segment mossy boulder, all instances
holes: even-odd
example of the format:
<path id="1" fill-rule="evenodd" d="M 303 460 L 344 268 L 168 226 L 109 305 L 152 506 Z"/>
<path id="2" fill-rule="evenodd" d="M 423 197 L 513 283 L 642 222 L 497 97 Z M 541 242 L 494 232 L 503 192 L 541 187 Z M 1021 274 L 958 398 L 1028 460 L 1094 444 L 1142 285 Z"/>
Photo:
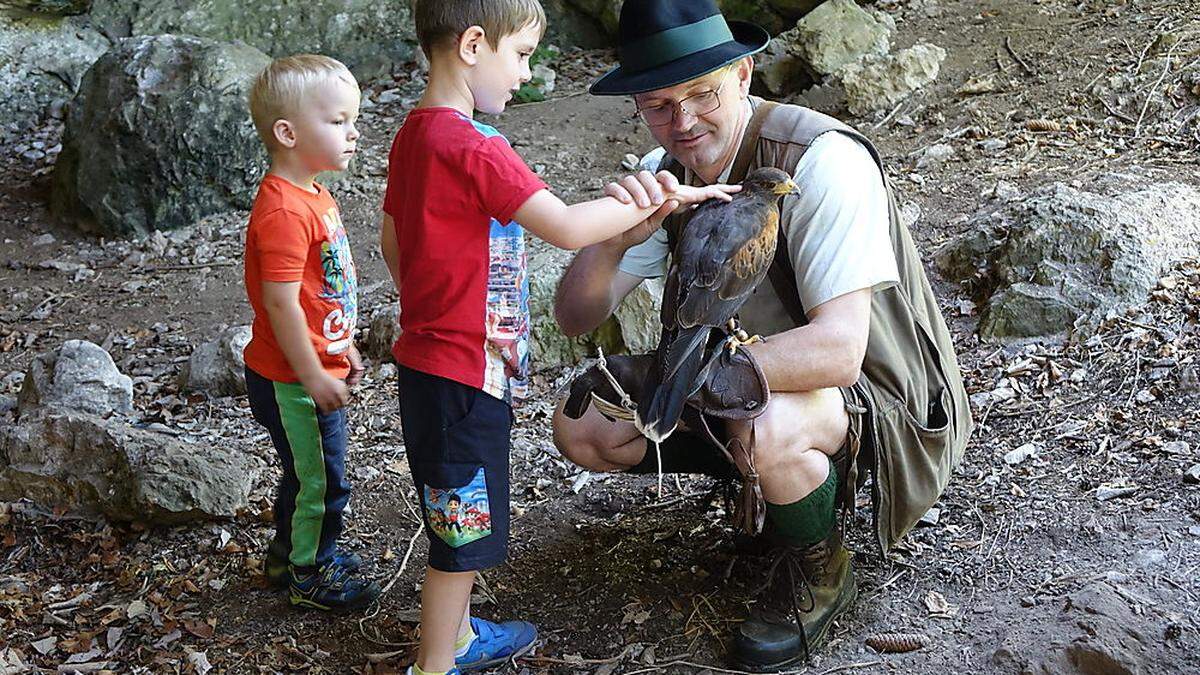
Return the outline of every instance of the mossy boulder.
<path id="1" fill-rule="evenodd" d="M 89 69 L 68 114 L 61 155 L 54 173 L 51 204 L 53 213 L 78 224 L 81 229 L 113 236 L 128 236 L 181 227 L 213 213 L 250 208 L 267 159 L 250 118 L 245 98 L 253 78 L 270 60 L 254 47 L 183 36 L 165 35 L 123 40 Z"/>

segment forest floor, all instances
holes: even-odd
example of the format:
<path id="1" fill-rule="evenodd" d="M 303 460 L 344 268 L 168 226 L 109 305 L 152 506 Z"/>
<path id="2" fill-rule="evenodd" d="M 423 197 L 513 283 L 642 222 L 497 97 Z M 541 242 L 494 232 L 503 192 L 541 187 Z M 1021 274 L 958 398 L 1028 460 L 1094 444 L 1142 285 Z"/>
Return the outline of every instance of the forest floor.
<path id="1" fill-rule="evenodd" d="M 1144 306 L 1060 343 L 1003 346 L 979 342 L 971 300 L 929 268 L 956 340 L 978 428 L 937 512 L 885 557 L 872 542 L 867 494 L 849 523 L 860 598 L 804 673 L 1200 673 L 1200 487 L 1184 475 L 1200 461 L 1200 326 L 1200 261 L 1182 261 Z M 367 614 L 330 616 L 295 611 L 261 577 L 274 469 L 255 488 L 253 509 L 231 521 L 171 528 L 86 521 L 20 504 L 0 506 L 0 673 L 17 658 L 47 673 L 71 657 L 121 672 L 397 672 L 411 657 L 425 545 L 418 532 L 393 383 L 372 366 L 351 407 L 352 444 L 347 461 L 355 487 L 346 540 L 388 592 Z M 1184 87 L 1146 106 L 1197 53 L 1197 8 L 1192 2 L 1070 0 L 879 2 L 898 17 L 897 48 L 931 41 L 949 52 L 938 81 L 885 116 L 848 120 L 878 144 L 925 258 L 992 201 L 1002 180 L 1022 193 L 1058 181 L 1085 188 L 1119 179 L 1134 185 L 1167 180 L 1199 185 L 1200 129 L 1174 119 L 1176 96 L 1200 96 Z M 543 636 L 536 654 L 515 664 L 521 673 L 731 672 L 725 655 L 730 627 L 744 616 L 767 560 L 737 551 L 717 484 L 703 477 L 668 478 L 660 495 L 654 478 L 588 474 L 560 458 L 550 440 L 549 414 L 569 368 L 538 372 L 535 397 L 518 411 L 512 468 L 513 530 L 510 563 L 485 573 L 476 598 L 480 616 L 534 620 Z M 208 400 L 180 393 L 174 379 L 193 345 L 249 318 L 239 264 L 245 213 L 224 214 L 156 241 L 116 242 L 87 237 L 55 222 L 47 212 L 48 166 L 10 152 L 0 179 L 0 287 L 0 374 L 24 370 L 35 355 L 76 337 L 103 344 L 135 382 L 135 404 L 145 419 L 175 427 L 186 442 L 240 443 L 270 463 L 273 453 L 242 398 Z M 626 100 L 593 98 L 582 92 L 613 54 L 573 51 L 560 56 L 558 89 L 547 102 L 516 106 L 493 121 L 559 193 L 569 199 L 595 196 L 627 155 L 653 147 Z M 390 140 L 421 86 L 416 66 L 370 90 L 400 89 L 398 100 L 366 109 L 360 156 L 351 175 L 333 184 L 358 260 L 364 316 L 395 299 L 374 245 Z M 878 654 L 863 642 L 878 633 L 921 633 L 929 644 L 905 654 Z M 917 170 L 922 150 L 940 142 L 954 146 L 955 158 Z M 61 128 L 39 129 L 37 138 L 53 146 Z"/>

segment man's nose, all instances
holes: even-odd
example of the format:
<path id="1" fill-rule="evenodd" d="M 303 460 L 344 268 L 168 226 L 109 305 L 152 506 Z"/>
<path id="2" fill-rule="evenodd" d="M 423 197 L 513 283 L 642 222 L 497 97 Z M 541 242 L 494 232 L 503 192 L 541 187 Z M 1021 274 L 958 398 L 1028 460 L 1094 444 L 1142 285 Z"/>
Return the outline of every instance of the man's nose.
<path id="1" fill-rule="evenodd" d="M 677 131 L 686 131 L 693 127 L 699 118 L 692 114 L 685 108 L 678 104 L 674 104 L 674 114 L 672 122 L 673 129 Z"/>

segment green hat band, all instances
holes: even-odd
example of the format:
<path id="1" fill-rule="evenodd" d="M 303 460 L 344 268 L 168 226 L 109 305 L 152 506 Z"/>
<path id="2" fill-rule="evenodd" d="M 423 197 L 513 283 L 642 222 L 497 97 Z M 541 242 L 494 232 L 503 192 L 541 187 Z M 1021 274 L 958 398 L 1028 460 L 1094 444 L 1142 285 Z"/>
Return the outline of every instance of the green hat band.
<path id="1" fill-rule="evenodd" d="M 695 23 L 679 26 L 648 36 L 621 48 L 620 57 L 622 67 L 636 72 L 655 67 L 705 50 L 732 41 L 733 36 L 722 14 L 716 14 Z"/>

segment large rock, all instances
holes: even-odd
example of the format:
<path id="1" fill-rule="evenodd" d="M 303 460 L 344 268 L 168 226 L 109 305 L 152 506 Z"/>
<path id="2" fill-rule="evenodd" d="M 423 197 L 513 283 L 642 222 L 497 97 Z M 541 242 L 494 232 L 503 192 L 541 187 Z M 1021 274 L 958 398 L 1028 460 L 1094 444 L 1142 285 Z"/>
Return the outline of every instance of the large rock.
<path id="1" fill-rule="evenodd" d="M 53 182 L 52 211 L 79 223 L 82 228 L 120 237 L 180 227 L 214 213 L 250 208 L 267 159 L 247 111 L 246 96 L 253 77 L 270 62 L 266 55 L 252 47 L 190 37 L 163 35 L 128 39 L 104 55 L 90 68 L 72 105 Z"/>
<path id="2" fill-rule="evenodd" d="M 929 44 L 920 44 L 893 54 L 868 56 L 841 69 L 838 74 L 845 89 L 847 105 L 851 112 L 858 115 L 890 109 L 913 93 L 936 80 L 946 53 L 941 47 Z"/>
<path id="3" fill-rule="evenodd" d="M 180 375 L 180 385 L 187 390 L 202 392 L 217 396 L 243 395 L 247 392 L 244 369 L 245 365 L 243 350 L 252 338 L 251 326 L 234 326 L 224 330 L 212 339 L 195 348 Z"/>
<path id="4" fill-rule="evenodd" d="M 230 449 L 229 444 L 203 443 L 185 445 L 165 435 L 136 429 L 124 424 L 77 412 L 47 412 L 0 431 L 0 500 L 23 499 L 88 515 L 103 515 L 114 520 L 172 523 L 200 518 L 231 517 L 248 504 L 249 492 L 263 465 L 258 459 Z"/>
<path id="5" fill-rule="evenodd" d="M 822 78 L 835 74 L 842 68 L 867 56 L 886 54 L 890 47 L 890 37 L 896 25 L 889 15 L 864 10 L 852 0 L 827 0 L 798 22 L 794 31 L 788 35 L 796 53 L 815 76 Z"/>
<path id="6" fill-rule="evenodd" d="M 92 0 L 0 0 L 0 13 L 18 17 L 27 15 L 42 16 L 63 16 L 84 14 L 89 8 Z"/>
<path id="7" fill-rule="evenodd" d="M 241 41 L 273 56 L 301 53 L 323 53 L 342 60 L 360 77 L 367 78 L 390 72 L 393 65 L 410 59 L 415 41 L 410 2 L 364 0 L 96 0 L 92 13 L 94 20 L 101 25 L 120 26 L 134 36 L 168 33 L 187 34 L 222 41 Z"/>
<path id="8" fill-rule="evenodd" d="M 593 332 L 576 338 L 567 338 L 560 330 L 553 316 L 554 296 L 563 271 L 572 258 L 574 253 L 559 250 L 539 241 L 531 243 L 529 249 L 530 307 L 532 323 L 532 360 L 535 368 L 571 365 L 588 356 L 595 355 L 597 347 L 603 348 L 606 353 L 646 353 L 656 346 L 660 331 L 658 309 L 661 304 L 662 287 L 659 281 L 644 282 L 625 300 L 612 317 Z"/>
<path id="9" fill-rule="evenodd" d="M 30 366 L 18 397 L 20 415 L 25 416 L 42 407 L 51 407 L 75 410 L 100 416 L 132 412 L 132 380 L 118 370 L 111 356 L 101 347 L 93 343 L 80 340 L 68 340 L 56 350 L 38 356 Z"/>
<path id="10" fill-rule="evenodd" d="M 0 142 L 18 136 L 28 128 L 40 122 L 73 96 L 87 68 L 108 48 L 110 43 L 101 33 L 88 27 L 85 17 L 74 17 L 62 20 L 15 19 L 0 10 L 0 91 L 4 92 L 0 99 Z"/>
<path id="11" fill-rule="evenodd" d="M 802 91 L 814 83 L 814 77 L 801 52 L 798 29 L 794 28 L 776 36 L 764 51 L 755 56 L 755 76 L 753 82 L 760 93 L 771 96 L 783 97 Z"/>
<path id="12" fill-rule="evenodd" d="M 799 16 L 806 5 L 816 6 L 822 0 L 717 0 L 722 12 L 728 19 L 748 21 L 758 24 L 774 34 L 787 27 L 786 15 L 791 14 L 795 18 Z M 565 0 L 596 21 L 612 36 L 616 35 L 619 23 L 620 10 L 624 0 Z"/>
<path id="13" fill-rule="evenodd" d="M 1033 192 L 1030 196 L 978 214 L 962 235 L 950 241 L 935 254 L 937 265 L 949 278 L 970 283 L 977 302 L 984 306 L 979 330 L 982 336 L 995 339 L 1054 336 L 1074 327 L 1092 326 L 1107 314 L 1143 302 L 1171 262 L 1200 255 L 1200 190 L 1180 183 L 1164 183 L 1107 196 L 1057 183 Z M 1113 185 L 1127 183 L 1128 178 L 1112 177 Z"/>

